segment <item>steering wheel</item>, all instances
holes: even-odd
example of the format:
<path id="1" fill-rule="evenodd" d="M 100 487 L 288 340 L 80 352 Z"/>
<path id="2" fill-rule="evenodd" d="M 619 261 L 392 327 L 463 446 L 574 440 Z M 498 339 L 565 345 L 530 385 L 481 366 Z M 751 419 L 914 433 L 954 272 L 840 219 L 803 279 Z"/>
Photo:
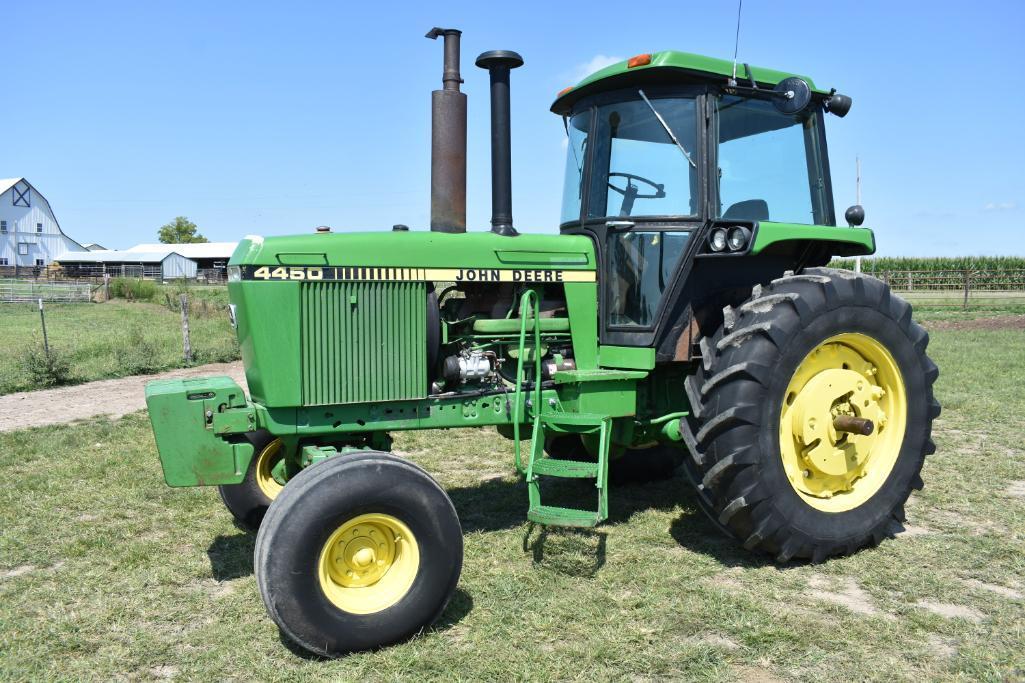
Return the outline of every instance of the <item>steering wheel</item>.
<path id="1" fill-rule="evenodd" d="M 619 216 L 630 216 L 635 199 L 659 199 L 665 197 L 664 185 L 634 174 L 618 172 L 610 172 L 607 177 L 622 177 L 627 180 L 626 187 L 621 188 L 609 182 L 607 184 L 608 188 L 624 196 Z M 634 184 L 635 180 L 647 185 L 654 189 L 654 194 L 640 194 L 638 187 Z"/>

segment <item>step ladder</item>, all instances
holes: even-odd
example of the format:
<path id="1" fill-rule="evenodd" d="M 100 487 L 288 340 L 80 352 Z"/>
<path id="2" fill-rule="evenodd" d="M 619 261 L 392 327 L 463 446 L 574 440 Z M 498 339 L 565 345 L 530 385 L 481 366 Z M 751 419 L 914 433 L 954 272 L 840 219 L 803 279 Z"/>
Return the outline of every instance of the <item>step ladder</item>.
<path id="1" fill-rule="evenodd" d="M 528 290 L 521 296 L 520 309 L 521 323 L 513 422 L 515 461 L 517 470 L 525 475 L 528 488 L 529 507 L 527 516 L 530 521 L 543 525 L 577 527 L 594 527 L 608 517 L 608 456 L 610 448 L 612 421 L 608 416 L 547 410 L 542 403 L 540 354 L 535 351 L 540 348 L 539 302 L 535 290 Z M 541 500 L 540 477 L 594 479 L 598 497 L 597 510 L 590 510 L 544 505 Z M 597 462 L 584 462 L 547 457 L 544 452 L 545 436 L 551 433 L 599 434 Z M 524 400 L 523 393 L 525 363 L 527 356 L 526 340 L 527 322 L 533 319 L 534 344 L 531 351 L 534 368 L 534 382 L 531 388 L 531 398 Z M 532 430 L 529 453 L 524 466 L 520 448 L 520 424 L 527 420 L 526 410 L 530 411 Z"/>

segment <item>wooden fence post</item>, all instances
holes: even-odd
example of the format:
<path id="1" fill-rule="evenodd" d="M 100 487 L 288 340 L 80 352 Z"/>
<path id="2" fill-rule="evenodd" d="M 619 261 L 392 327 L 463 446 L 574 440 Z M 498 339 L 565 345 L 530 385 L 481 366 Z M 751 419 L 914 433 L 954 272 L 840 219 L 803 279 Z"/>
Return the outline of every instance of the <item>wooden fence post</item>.
<path id="1" fill-rule="evenodd" d="M 48 337 L 45 322 L 45 318 L 43 302 L 43 297 L 38 297 L 38 305 L 41 319 L 42 331 L 44 343 L 44 349 L 47 357 L 51 356 L 48 344 Z"/>
<path id="2" fill-rule="evenodd" d="M 109 273 L 104 272 L 103 277 L 105 297 L 105 301 L 110 301 L 110 277 Z"/>
<path id="3" fill-rule="evenodd" d="M 966 269 L 963 272 L 964 287 L 963 310 L 967 310 L 968 306 L 969 297 L 970 281 L 970 271 Z"/>
<path id="4" fill-rule="evenodd" d="M 193 359 L 190 339 L 189 328 L 188 298 L 186 294 L 181 294 L 180 296 L 182 323 L 183 347 L 184 360 L 186 364 L 191 364 Z"/>

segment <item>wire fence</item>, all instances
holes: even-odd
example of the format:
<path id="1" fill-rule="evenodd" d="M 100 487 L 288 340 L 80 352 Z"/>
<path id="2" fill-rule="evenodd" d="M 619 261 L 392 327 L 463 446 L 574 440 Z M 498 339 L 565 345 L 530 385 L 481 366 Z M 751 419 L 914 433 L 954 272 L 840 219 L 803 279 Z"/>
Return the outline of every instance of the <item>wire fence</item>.
<path id="1" fill-rule="evenodd" d="M 69 280 L 38 280 L 16 279 L 0 279 L 0 303 L 34 303 L 41 299 L 45 302 L 76 303 L 88 302 L 92 300 L 92 294 L 96 287 L 93 283 Z"/>
<path id="2" fill-rule="evenodd" d="M 930 306 L 971 308 L 976 307 L 992 307 L 1025 306 L 1025 270 L 989 270 L 964 269 L 960 270 L 895 270 L 879 271 L 871 274 L 887 283 L 892 289 L 913 303 Z"/>
<path id="3" fill-rule="evenodd" d="M 45 282 L 82 281 L 103 282 L 105 278 L 120 278 L 141 279 L 167 282 L 184 279 L 193 280 L 200 284 L 221 285 L 227 283 L 226 268 L 214 268 L 198 269 L 194 278 L 165 277 L 160 264 L 75 264 L 60 268 L 52 267 L 0 267 L 0 279 L 28 280 Z"/>

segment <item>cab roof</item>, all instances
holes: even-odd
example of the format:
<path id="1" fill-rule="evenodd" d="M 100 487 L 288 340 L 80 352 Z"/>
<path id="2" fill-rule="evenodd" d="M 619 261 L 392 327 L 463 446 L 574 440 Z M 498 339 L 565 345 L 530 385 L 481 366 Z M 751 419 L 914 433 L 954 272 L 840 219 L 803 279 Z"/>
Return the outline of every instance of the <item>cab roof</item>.
<path id="1" fill-rule="evenodd" d="M 559 93 L 551 108 L 554 113 L 566 115 L 577 100 L 592 93 L 637 84 L 674 84 L 682 80 L 724 82 L 728 78 L 732 77 L 734 66 L 732 61 L 672 50 L 649 53 L 650 61 L 634 66 L 629 65 L 645 55 L 621 61 L 597 71 L 586 77 L 577 84 Z M 737 82 L 742 85 L 749 84 L 751 78 L 760 86 L 773 87 L 785 78 L 796 76 L 806 81 L 813 92 L 824 96 L 829 92 L 818 89 L 810 78 L 802 75 L 737 63 Z"/>

